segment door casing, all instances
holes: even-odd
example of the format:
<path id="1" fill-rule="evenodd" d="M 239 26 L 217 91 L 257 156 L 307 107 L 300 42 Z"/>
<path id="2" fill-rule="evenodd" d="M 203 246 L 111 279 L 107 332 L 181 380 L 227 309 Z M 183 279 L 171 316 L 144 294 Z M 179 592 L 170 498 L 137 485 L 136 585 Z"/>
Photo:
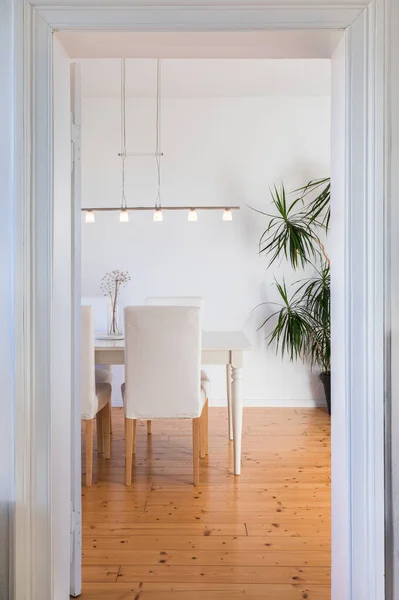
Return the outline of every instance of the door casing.
<path id="1" fill-rule="evenodd" d="M 23 337 L 16 347 L 16 372 L 21 380 L 15 391 L 16 432 L 14 558 L 12 568 L 15 598 L 53 600 L 53 581 L 54 547 L 63 541 L 54 538 L 52 524 L 54 518 L 71 518 L 60 513 L 52 498 L 52 487 L 62 485 L 62 474 L 54 480 L 51 474 L 51 454 L 57 440 L 52 436 L 51 413 L 54 401 L 50 377 L 53 364 L 52 327 L 52 262 L 54 250 L 52 188 L 52 34 L 56 30 L 224 31 L 276 29 L 345 29 L 346 40 L 344 62 L 345 75 L 344 155 L 342 163 L 344 186 L 333 200 L 334 226 L 343 249 L 339 265 L 333 278 L 333 303 L 340 307 L 341 318 L 335 322 L 335 349 L 342 355 L 335 373 L 333 364 L 333 401 L 340 406 L 332 418 L 332 600 L 384 600 L 384 397 L 387 368 L 387 266 L 389 262 L 389 202 L 390 152 L 389 139 L 390 115 L 386 112 L 390 73 L 387 19 L 389 2 L 380 0 L 365 3 L 341 1 L 340 5 L 327 5 L 317 2 L 275 6 L 264 3 L 249 6 L 244 3 L 209 4 L 205 6 L 133 4 L 115 7 L 111 1 L 87 0 L 84 7 L 67 0 L 44 0 L 37 6 L 21 0 L 16 7 L 16 78 L 24 83 L 17 88 L 14 108 L 19 122 L 25 124 L 16 131 L 16 169 L 22 181 L 16 190 L 16 242 L 19 249 L 15 257 L 17 328 Z M 334 452 L 341 445 L 345 452 Z"/>

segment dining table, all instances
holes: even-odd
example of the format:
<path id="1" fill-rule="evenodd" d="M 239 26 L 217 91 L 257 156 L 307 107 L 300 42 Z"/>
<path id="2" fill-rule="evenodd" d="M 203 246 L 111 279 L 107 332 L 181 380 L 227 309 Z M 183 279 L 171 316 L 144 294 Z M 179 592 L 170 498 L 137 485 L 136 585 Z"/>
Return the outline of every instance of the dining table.
<path id="1" fill-rule="evenodd" d="M 251 350 L 251 345 L 243 331 L 203 331 L 202 336 L 202 354 L 201 361 L 203 365 L 226 365 L 226 378 L 228 405 L 229 427 L 229 438 L 233 441 L 234 455 L 234 474 L 238 476 L 241 472 L 242 423 L 243 413 L 242 382 L 242 374 L 244 362 L 244 353 Z M 103 365 L 123 365 L 125 361 L 124 351 L 125 345 L 124 340 L 98 339 L 96 336 L 95 345 L 95 363 Z"/>

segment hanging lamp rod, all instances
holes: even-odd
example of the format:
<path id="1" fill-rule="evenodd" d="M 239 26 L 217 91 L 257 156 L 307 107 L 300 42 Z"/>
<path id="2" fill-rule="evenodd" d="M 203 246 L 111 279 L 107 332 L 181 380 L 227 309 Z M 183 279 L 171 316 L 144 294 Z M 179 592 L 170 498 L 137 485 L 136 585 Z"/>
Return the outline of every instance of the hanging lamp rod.
<path id="1" fill-rule="evenodd" d="M 240 210 L 240 206 L 172 206 L 163 206 L 158 210 L 167 211 L 176 211 L 203 210 Z M 121 210 L 120 207 L 85 207 L 81 208 L 81 212 L 118 212 Z M 154 206 L 148 206 L 144 207 L 137 206 L 133 207 L 125 207 L 124 210 L 129 211 L 154 211 Z"/>

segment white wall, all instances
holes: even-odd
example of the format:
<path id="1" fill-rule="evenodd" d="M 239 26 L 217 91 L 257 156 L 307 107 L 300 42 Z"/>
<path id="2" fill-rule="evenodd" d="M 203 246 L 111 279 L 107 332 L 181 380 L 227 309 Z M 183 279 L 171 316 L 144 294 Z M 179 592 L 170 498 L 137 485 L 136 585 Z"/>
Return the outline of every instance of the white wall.
<path id="1" fill-rule="evenodd" d="M 290 268 L 276 265 L 267 270 L 267 260 L 257 255 L 257 243 L 268 219 L 246 208 L 246 204 L 268 211 L 270 207 L 269 185 L 282 181 L 291 189 L 329 173 L 330 145 L 330 99 L 326 96 L 270 96 L 266 97 L 204 98 L 165 98 L 163 102 L 162 125 L 163 173 L 163 203 L 175 205 L 225 204 L 242 206 L 232 223 L 222 222 L 220 213 L 200 213 L 198 223 L 188 223 L 186 213 L 166 213 L 163 223 L 153 223 L 151 213 L 133 213 L 129 224 L 119 224 L 117 213 L 96 214 L 96 224 L 82 226 L 82 295 L 100 295 L 99 283 L 104 273 L 116 268 L 129 270 L 132 280 L 123 294 L 122 304 L 143 304 L 147 295 L 201 295 L 205 297 L 204 329 L 244 329 L 253 344 L 253 352 L 246 357 L 244 376 L 244 397 L 247 405 L 310 405 L 324 397 L 316 376 L 311 374 L 307 365 L 282 361 L 273 348 L 266 348 L 265 331 L 257 332 L 257 327 L 270 308 L 262 308 L 250 313 L 259 303 L 275 299 L 275 292 L 271 286 L 275 277 L 281 278 L 285 274 L 288 282 L 301 278 L 301 274 L 292 275 Z M 83 103 L 82 154 L 82 206 L 119 205 L 121 184 L 120 151 L 120 101 L 115 98 L 85 98 Z M 154 98 L 129 98 L 127 109 L 128 151 L 152 151 L 154 144 Z M 127 163 L 126 196 L 129 204 L 152 205 L 156 194 L 156 177 L 155 162 L 153 158 L 130 158 Z M 225 374 L 221 367 L 207 367 L 212 383 L 211 402 L 221 405 L 225 397 Z"/>

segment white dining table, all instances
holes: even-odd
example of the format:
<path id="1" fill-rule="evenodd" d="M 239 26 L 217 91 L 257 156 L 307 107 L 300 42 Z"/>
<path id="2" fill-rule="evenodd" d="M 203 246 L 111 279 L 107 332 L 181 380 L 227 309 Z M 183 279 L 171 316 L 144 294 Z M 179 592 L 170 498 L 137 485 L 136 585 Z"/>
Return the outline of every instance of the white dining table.
<path id="1" fill-rule="evenodd" d="M 202 365 L 226 365 L 227 394 L 229 409 L 229 438 L 233 441 L 234 453 L 234 475 L 240 475 L 241 469 L 242 415 L 243 411 L 242 390 L 242 371 L 245 352 L 251 350 L 251 345 L 243 331 L 204 331 L 202 335 Z M 124 354 L 124 340 L 114 340 L 95 339 L 95 363 L 103 365 L 123 365 L 125 361 Z"/>

